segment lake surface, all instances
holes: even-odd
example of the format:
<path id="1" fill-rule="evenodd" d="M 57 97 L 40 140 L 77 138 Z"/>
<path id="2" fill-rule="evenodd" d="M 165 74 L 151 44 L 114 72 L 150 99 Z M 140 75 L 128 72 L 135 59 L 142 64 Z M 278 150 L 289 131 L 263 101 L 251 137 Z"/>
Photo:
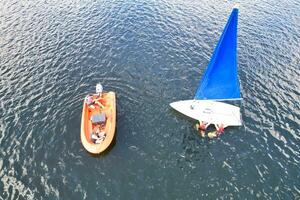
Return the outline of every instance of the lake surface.
<path id="1" fill-rule="evenodd" d="M 300 2 L 295 0 L 277 1 L 245 1 L 240 4 L 238 39 L 238 70 L 243 100 L 240 105 L 244 126 L 228 128 L 220 138 L 212 140 L 200 138 L 194 127 L 195 122 L 172 110 L 168 104 L 174 101 L 193 98 L 198 84 L 227 20 L 235 1 L 148 1 L 144 0 L 128 1 L 70 1 L 45 0 L 35 1 L 1 0 L 0 5 L 0 199 L 218 199 L 300 199 L 300 193 L 300 41 Z M 93 156 L 86 152 L 80 141 L 80 124 L 83 99 L 87 93 L 94 91 L 97 82 L 104 84 L 105 89 L 117 92 L 117 128 L 115 142 L 109 150 L 100 156 Z"/>

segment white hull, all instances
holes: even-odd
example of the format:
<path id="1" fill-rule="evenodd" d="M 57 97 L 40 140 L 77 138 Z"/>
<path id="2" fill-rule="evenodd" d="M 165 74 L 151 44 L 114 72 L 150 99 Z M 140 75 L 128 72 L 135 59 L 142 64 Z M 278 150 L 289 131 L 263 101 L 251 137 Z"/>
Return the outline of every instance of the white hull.
<path id="1" fill-rule="evenodd" d="M 204 121 L 213 124 L 223 124 L 226 126 L 240 126 L 242 125 L 240 113 L 240 109 L 239 107 L 224 103 L 215 101 L 203 100 L 186 100 L 182 101 L 179 101 L 171 103 L 170 106 L 181 113 L 196 120 Z"/>

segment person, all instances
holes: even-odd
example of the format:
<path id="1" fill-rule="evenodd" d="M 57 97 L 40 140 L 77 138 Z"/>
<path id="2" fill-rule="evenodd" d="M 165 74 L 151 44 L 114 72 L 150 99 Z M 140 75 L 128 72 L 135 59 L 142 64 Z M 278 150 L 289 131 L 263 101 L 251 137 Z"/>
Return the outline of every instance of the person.
<path id="1" fill-rule="evenodd" d="M 98 131 L 98 139 L 94 142 L 97 144 L 102 142 L 102 140 L 103 142 L 106 136 L 106 133 L 104 131 L 100 131 L 99 133 Z"/>
<path id="2" fill-rule="evenodd" d="M 100 142 L 104 141 L 105 137 L 106 137 L 106 133 L 104 131 L 100 131 L 100 128 L 98 127 L 96 127 L 92 133 L 92 136 L 91 136 L 94 143 L 97 144 L 102 143 Z"/>
<path id="3" fill-rule="evenodd" d="M 90 108 L 94 109 L 95 107 L 94 108 L 95 101 L 93 99 L 92 95 L 87 95 L 85 98 L 85 102 Z"/>
<path id="4" fill-rule="evenodd" d="M 215 126 L 218 136 L 222 134 L 223 133 L 225 128 L 224 124 L 215 124 Z"/>
<path id="5" fill-rule="evenodd" d="M 216 130 L 214 131 L 209 132 L 208 135 L 209 138 L 214 138 L 218 137 L 223 133 L 225 128 L 224 124 L 215 124 L 215 126 Z"/>
<path id="6" fill-rule="evenodd" d="M 103 94 L 103 87 L 99 82 L 96 86 L 96 90 L 97 98 L 95 99 L 97 104 L 102 108 L 104 108 L 103 102 L 104 100 L 102 96 Z"/>
<path id="7" fill-rule="evenodd" d="M 92 96 L 91 95 L 87 95 L 85 98 L 85 102 L 89 105 L 91 105 L 95 102 L 92 101 L 94 101 Z"/>
<path id="8" fill-rule="evenodd" d="M 93 102 L 95 102 L 95 105 L 96 103 L 99 107 L 104 108 L 106 107 L 98 100 L 100 99 L 97 99 Z"/>
<path id="9" fill-rule="evenodd" d="M 205 137 L 205 132 L 207 128 L 207 127 L 211 124 L 203 121 L 200 121 L 199 119 L 199 125 L 197 122 L 196 127 L 196 129 L 200 132 L 198 133 L 202 136 L 200 137 Z"/>
<path id="10" fill-rule="evenodd" d="M 98 137 L 96 133 L 94 132 L 93 131 L 91 137 L 94 142 L 98 139 Z"/>
<path id="11" fill-rule="evenodd" d="M 104 108 L 104 107 L 98 100 L 98 99 L 95 101 L 92 95 L 88 95 L 85 97 L 85 101 L 90 108 L 95 109 L 95 106 L 94 105 L 96 104 L 102 108 Z"/>
<path id="12" fill-rule="evenodd" d="M 98 98 L 102 98 L 103 87 L 99 82 L 96 86 L 96 92 L 98 96 Z"/>

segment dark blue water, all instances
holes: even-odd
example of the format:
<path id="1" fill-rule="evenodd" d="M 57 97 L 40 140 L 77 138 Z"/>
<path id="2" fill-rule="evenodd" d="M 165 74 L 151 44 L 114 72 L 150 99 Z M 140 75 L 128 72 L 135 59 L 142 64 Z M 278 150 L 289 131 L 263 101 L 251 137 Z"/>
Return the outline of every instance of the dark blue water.
<path id="1" fill-rule="evenodd" d="M 0 199 L 300 199 L 300 150 L 299 146 L 300 136 L 300 4 L 297 0 L 277 1 L 245 1 L 240 4 L 238 43 L 239 76 L 243 98 L 241 109 L 244 125 L 239 128 L 228 128 L 220 138 L 214 140 L 202 139 L 193 128 L 195 122 L 172 110 L 168 104 L 174 101 L 192 98 L 233 6 L 234 1 L 138 1 L 45 1 L 32 1 L 2 0 L 0 4 Z M 80 142 L 80 125 L 82 102 L 85 95 L 93 91 L 97 82 L 102 82 L 106 90 L 114 90 L 117 94 L 117 127 L 115 144 L 105 154 L 95 157 L 86 152 Z"/>

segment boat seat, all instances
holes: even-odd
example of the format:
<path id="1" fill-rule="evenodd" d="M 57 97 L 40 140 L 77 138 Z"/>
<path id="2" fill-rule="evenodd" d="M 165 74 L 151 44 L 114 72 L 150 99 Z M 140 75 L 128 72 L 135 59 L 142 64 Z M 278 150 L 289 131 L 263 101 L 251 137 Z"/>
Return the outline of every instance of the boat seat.
<path id="1" fill-rule="evenodd" d="M 106 119 L 105 113 L 103 111 L 102 113 L 96 114 L 91 116 L 91 122 L 94 124 L 98 124 L 105 123 Z"/>

